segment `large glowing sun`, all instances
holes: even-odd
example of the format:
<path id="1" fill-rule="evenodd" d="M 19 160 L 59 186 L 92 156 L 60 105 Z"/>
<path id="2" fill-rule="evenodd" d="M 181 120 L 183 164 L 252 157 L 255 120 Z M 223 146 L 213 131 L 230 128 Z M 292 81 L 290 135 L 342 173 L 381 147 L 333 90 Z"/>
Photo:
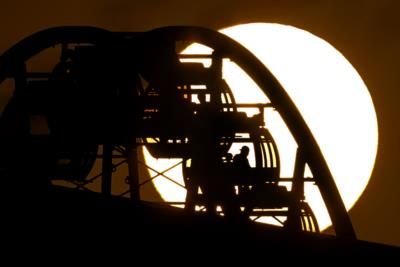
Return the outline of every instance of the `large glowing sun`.
<path id="1" fill-rule="evenodd" d="M 332 173 L 347 210 L 355 204 L 367 185 L 373 168 L 377 151 L 378 137 L 377 121 L 373 103 L 366 86 L 357 72 L 341 53 L 326 41 L 306 31 L 290 26 L 266 23 L 254 23 L 230 27 L 220 31 L 240 43 L 258 57 L 280 82 L 300 111 L 318 143 Z M 278 112 L 268 109 L 265 116 L 266 124 L 277 144 L 280 153 L 282 177 L 292 177 L 297 145 Z M 235 64 L 228 62 L 223 65 L 224 78 L 231 88 L 237 103 L 268 103 L 268 99 L 252 80 Z M 331 222 L 317 187 L 312 184 L 306 184 L 305 189 L 306 198 L 317 218 L 321 229 L 328 227 Z M 153 181 L 157 189 L 166 201 L 185 201 L 185 190 L 168 180 L 158 178 Z M 160 171 L 178 162 L 179 160 L 153 159 L 145 149 L 144 151 L 148 165 Z M 179 168 L 175 168 L 164 174 L 183 184 Z M 204 47 L 194 45 L 186 49 L 184 53 L 204 53 Z M 305 176 L 313 176 L 309 172 Z"/>

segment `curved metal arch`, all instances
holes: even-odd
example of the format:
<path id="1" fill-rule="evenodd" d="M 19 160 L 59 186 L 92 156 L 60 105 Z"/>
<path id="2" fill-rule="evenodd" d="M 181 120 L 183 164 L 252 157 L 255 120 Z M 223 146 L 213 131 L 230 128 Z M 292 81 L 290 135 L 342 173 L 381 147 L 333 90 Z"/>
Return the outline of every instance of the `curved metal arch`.
<path id="1" fill-rule="evenodd" d="M 221 52 L 239 65 L 258 85 L 269 98 L 282 117 L 294 137 L 310 168 L 326 205 L 334 226 L 337 236 L 355 238 L 355 234 L 351 222 L 326 162 L 310 130 L 296 107 L 281 85 L 265 66 L 252 54 L 242 46 L 228 37 L 213 30 L 197 27 L 176 26 L 156 29 L 143 34 L 139 41 L 145 45 L 150 41 L 156 42 L 161 39 L 169 39 L 197 42 L 204 44 Z M 90 42 L 94 43 L 109 42 L 115 39 L 108 31 L 92 27 L 58 27 L 39 32 L 26 38 L 15 45 L 0 56 L 0 83 L 6 78 L 11 75 L 17 66 L 39 52 L 47 48 L 63 42 Z"/>
<path id="2" fill-rule="evenodd" d="M 268 129 L 264 128 L 259 129 L 259 130 L 261 138 L 260 138 L 261 143 L 264 143 L 264 150 L 269 150 L 264 153 L 268 153 L 270 158 L 271 166 L 269 167 L 274 168 L 274 164 L 277 170 L 277 174 L 280 175 L 280 160 L 279 151 L 277 147 L 276 143 Z"/>
<path id="3" fill-rule="evenodd" d="M 256 83 L 263 91 L 271 101 L 280 114 L 294 137 L 310 168 L 316 181 L 331 218 L 337 237 L 356 238 L 355 233 L 348 214 L 345 207 L 328 166 L 315 139 L 299 111 L 291 99 L 282 86 L 269 70 L 250 52 L 240 44 L 228 37 L 222 34 L 212 30 L 200 27 L 182 26 L 170 26 L 149 31 L 144 37 L 145 41 L 157 42 L 159 40 L 169 40 L 198 42 L 219 51 L 225 56 L 236 62 Z"/>

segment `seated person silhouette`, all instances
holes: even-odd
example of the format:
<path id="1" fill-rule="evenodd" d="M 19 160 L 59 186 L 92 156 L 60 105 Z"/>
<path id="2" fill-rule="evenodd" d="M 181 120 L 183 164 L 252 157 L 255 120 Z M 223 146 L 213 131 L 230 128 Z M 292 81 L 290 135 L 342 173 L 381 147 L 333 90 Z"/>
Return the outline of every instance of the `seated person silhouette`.
<path id="1" fill-rule="evenodd" d="M 244 145 L 240 150 L 240 154 L 236 154 L 233 159 L 233 162 L 236 167 L 243 169 L 249 169 L 250 167 L 249 161 L 248 161 L 247 157 L 249 154 L 249 147 Z"/>

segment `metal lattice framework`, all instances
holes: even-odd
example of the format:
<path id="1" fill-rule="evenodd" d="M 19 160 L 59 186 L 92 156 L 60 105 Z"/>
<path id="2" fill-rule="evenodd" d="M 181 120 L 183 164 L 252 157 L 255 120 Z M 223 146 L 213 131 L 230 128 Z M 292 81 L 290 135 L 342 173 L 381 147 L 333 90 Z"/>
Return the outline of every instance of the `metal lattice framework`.
<path id="1" fill-rule="evenodd" d="M 14 80 L 14 93 L 0 117 L 0 144 L 3 152 L 0 156 L 1 175 L 8 178 L 27 175 L 22 171 L 15 171 L 16 165 L 25 164 L 33 177 L 79 190 L 94 191 L 110 196 L 113 192 L 116 173 L 121 168 L 125 168 L 126 175 L 119 175 L 121 191 L 114 194 L 120 197 L 130 197 L 134 201 L 142 201 L 139 189 L 160 176 L 187 190 L 186 200 L 179 202 L 163 202 L 169 205 L 182 205 L 190 211 L 210 211 L 211 187 L 221 189 L 215 201 L 225 214 L 234 203 L 241 214 L 256 220 L 262 217 L 269 217 L 288 228 L 314 232 L 319 232 L 317 221 L 304 196 L 304 182 L 311 182 L 317 185 L 328 210 L 337 236 L 355 238 L 354 230 L 328 167 L 313 136 L 299 112 L 283 88 L 266 67 L 253 55 L 242 46 L 226 36 L 215 31 L 197 27 L 168 27 L 140 33 L 122 33 L 87 27 L 61 27 L 41 31 L 19 42 L 0 56 L 0 84 L 7 79 Z M 264 109 L 272 108 L 280 114 L 298 145 L 293 177 L 285 178 L 280 176 L 279 149 L 264 122 Z M 249 75 L 271 102 L 263 104 L 255 103 L 237 104 L 229 87 L 222 77 L 223 59 L 230 59 Z M 256 166 L 251 168 L 241 176 L 227 157 L 233 144 L 251 144 Z M 52 47 L 60 47 L 59 60 L 49 72 L 32 71 L 27 67 L 30 59 Z M 148 165 L 139 154 L 144 146 L 154 158 L 180 158 L 179 162 L 163 170 L 158 170 Z M 181 55 L 177 46 L 197 42 L 212 49 L 213 53 L 205 55 Z M 175 167 L 182 170 L 183 184 L 165 174 Z M 260 111 L 256 116 L 249 117 L 238 109 L 252 108 Z M 212 66 L 206 67 L 188 59 L 208 59 Z M 156 174 L 140 178 L 140 170 L 147 168 Z M 20 160 L 24 152 L 34 157 L 34 163 Z M 313 177 L 303 177 L 306 164 L 310 167 Z M 229 183 L 218 183 L 206 176 L 219 177 Z M 280 182 L 292 183 L 288 191 Z M 35 129 L 44 122 L 46 129 Z M 202 114 L 209 114 L 206 124 Z M 209 166 L 209 171 L 199 167 Z"/>

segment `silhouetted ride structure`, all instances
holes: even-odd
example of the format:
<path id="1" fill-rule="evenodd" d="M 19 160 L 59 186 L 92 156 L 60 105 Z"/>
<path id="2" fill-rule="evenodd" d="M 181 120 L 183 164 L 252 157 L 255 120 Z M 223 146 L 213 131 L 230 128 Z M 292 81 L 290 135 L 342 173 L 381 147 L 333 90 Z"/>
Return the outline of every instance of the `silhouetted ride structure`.
<path id="1" fill-rule="evenodd" d="M 91 27 L 58 27 L 38 32 L 16 44 L 0 56 L 0 82 L 4 88 L 10 87 L 10 98 L 0 116 L 0 177 L 11 188 L 25 187 L 24 193 L 32 191 L 39 192 L 58 186 L 70 187 L 76 190 L 93 190 L 107 197 L 131 197 L 133 204 L 143 201 L 140 188 L 158 177 L 164 177 L 186 189 L 186 200 L 158 204 L 181 205 L 189 212 L 206 212 L 213 215 L 225 215 L 228 219 L 237 220 L 262 218 L 277 222 L 289 230 L 319 232 L 318 223 L 304 195 L 304 183 L 311 182 L 317 186 L 325 203 L 337 236 L 355 238 L 354 230 L 328 167 L 315 140 L 299 112 L 280 84 L 263 64 L 242 46 L 226 36 L 212 30 L 195 27 L 167 27 L 145 32 L 113 32 Z M 266 109 L 272 109 L 280 114 L 298 145 L 293 177 L 281 177 L 279 150 L 264 118 Z M 253 80 L 269 99 L 270 103 L 236 103 L 234 94 L 223 77 L 222 69 L 225 59 L 234 62 Z M 161 171 L 148 167 L 157 174 L 152 177 L 140 170 L 147 166 L 141 153 L 145 149 L 156 159 L 179 159 L 184 185 L 166 175 L 167 170 Z M 248 168 L 236 166 L 230 157 L 231 148 L 247 145 L 254 161 Z M 127 189 L 114 194 L 115 173 L 118 168 L 125 168 L 128 174 L 123 177 Z M 191 43 L 198 43 L 208 47 L 211 52 L 206 54 L 182 54 L 181 50 Z M 53 64 L 48 71 L 31 70 L 31 62 L 41 56 Z M 304 177 L 306 165 L 310 168 L 313 177 Z M 247 116 L 246 109 L 258 110 L 258 114 Z M 100 187 L 90 187 L 99 179 Z"/>

